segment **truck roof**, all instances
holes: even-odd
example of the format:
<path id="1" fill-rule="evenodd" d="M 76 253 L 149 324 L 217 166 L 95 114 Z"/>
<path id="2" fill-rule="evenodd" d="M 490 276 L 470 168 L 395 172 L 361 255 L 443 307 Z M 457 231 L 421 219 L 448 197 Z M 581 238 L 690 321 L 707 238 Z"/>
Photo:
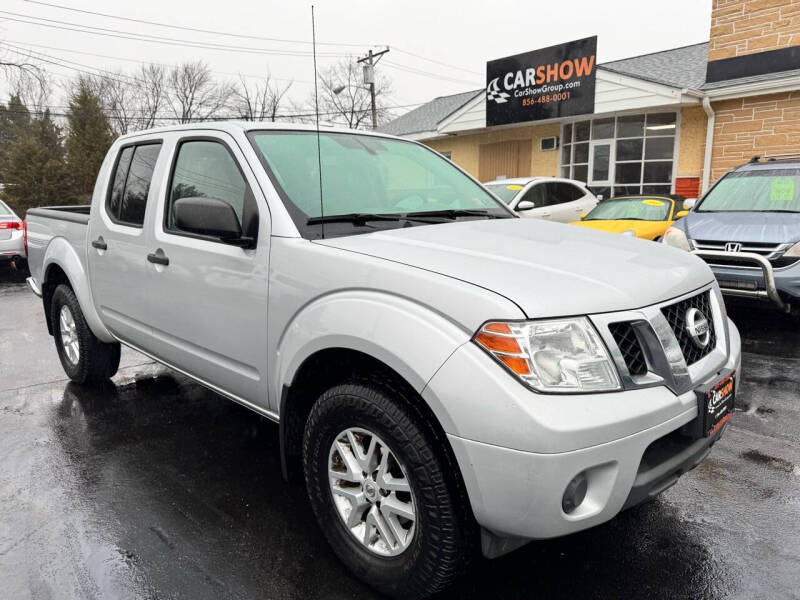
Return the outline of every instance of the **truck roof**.
<path id="1" fill-rule="evenodd" d="M 224 131 L 228 133 L 259 130 L 302 131 L 317 131 L 316 125 L 290 122 L 285 123 L 266 121 L 224 120 L 226 121 L 209 121 L 165 126 L 138 131 L 121 136 L 120 140 L 132 139 L 145 135 L 178 131 L 196 131 L 207 130 Z M 394 139 L 402 139 L 391 135 L 365 130 L 356 130 L 343 127 L 339 127 L 321 123 L 319 127 L 320 132 L 356 133 L 364 135 Z"/>

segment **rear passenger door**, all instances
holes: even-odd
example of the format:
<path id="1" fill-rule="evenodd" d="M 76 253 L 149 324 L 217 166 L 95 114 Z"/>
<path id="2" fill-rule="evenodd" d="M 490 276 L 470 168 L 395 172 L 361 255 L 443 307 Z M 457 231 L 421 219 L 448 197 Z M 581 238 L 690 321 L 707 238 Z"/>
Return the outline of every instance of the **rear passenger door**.
<path id="1" fill-rule="evenodd" d="M 582 213 L 587 211 L 585 202 L 583 202 L 585 192 L 576 186 L 568 182 L 556 181 L 547 182 L 548 196 L 548 202 L 551 212 L 550 220 L 567 223 L 579 220 Z"/>
<path id="2" fill-rule="evenodd" d="M 107 328 L 120 339 L 137 346 L 144 346 L 149 338 L 148 311 L 149 303 L 147 277 L 145 219 L 154 202 L 157 185 L 150 185 L 154 178 L 157 182 L 163 169 L 160 159 L 162 144 L 160 140 L 150 140 L 122 146 L 114 159 L 113 165 L 95 191 L 94 206 L 89 226 L 87 256 L 93 302 Z"/>
<path id="3" fill-rule="evenodd" d="M 157 358 L 235 397 L 267 407 L 267 310 L 270 222 L 266 204 L 251 170 L 234 139 L 226 133 L 210 132 L 201 136 L 176 137 L 171 147 L 169 172 L 153 226 L 151 246 L 146 251 L 158 259 L 148 264 L 149 280 L 148 291 L 152 312 L 153 339 L 150 345 Z M 256 248 L 246 249 L 179 229 L 174 220 L 173 205 L 179 199 L 188 197 L 212 198 L 226 202 L 234 208 L 243 234 L 256 239 Z"/>

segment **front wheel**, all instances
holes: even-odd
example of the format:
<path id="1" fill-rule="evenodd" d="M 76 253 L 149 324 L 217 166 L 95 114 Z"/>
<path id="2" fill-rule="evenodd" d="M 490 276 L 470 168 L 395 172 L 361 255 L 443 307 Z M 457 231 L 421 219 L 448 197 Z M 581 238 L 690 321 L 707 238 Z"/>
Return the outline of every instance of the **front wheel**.
<path id="1" fill-rule="evenodd" d="M 375 381 L 356 381 L 335 386 L 323 394 L 312 408 L 304 433 L 303 456 L 306 483 L 312 507 L 325 536 L 337 555 L 356 576 L 383 593 L 400 598 L 420 598 L 443 589 L 464 570 L 473 556 L 477 534 L 454 464 L 443 447 L 444 442 L 402 393 Z"/>
<path id="2" fill-rule="evenodd" d="M 120 343 L 105 343 L 99 340 L 89 328 L 73 290 L 68 285 L 62 284 L 56 288 L 52 298 L 50 315 L 56 347 L 62 367 L 71 380 L 79 384 L 102 381 L 111 377 L 117 372 L 120 360 Z"/>

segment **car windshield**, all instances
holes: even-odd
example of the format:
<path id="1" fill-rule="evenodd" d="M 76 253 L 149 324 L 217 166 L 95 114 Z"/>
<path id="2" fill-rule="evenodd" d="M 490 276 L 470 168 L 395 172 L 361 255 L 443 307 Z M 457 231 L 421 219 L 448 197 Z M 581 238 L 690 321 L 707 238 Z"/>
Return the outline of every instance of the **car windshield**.
<path id="1" fill-rule="evenodd" d="M 367 135 L 324 132 L 319 133 L 319 157 L 316 131 L 253 131 L 250 138 L 301 234 L 308 238 L 327 237 L 456 220 L 464 218 L 513 218 L 512 214 L 483 188 L 440 155 L 416 143 Z"/>
<path id="2" fill-rule="evenodd" d="M 10 210 L 7 207 L 3 202 L 0 202 L 0 216 L 10 216 L 11 214 Z"/>
<path id="3" fill-rule="evenodd" d="M 503 184 L 499 183 L 484 184 L 486 188 L 497 196 L 506 204 L 510 204 L 511 202 L 518 194 L 522 190 L 524 186 L 519 184 L 507 183 Z"/>
<path id="4" fill-rule="evenodd" d="M 669 217 L 672 201 L 668 199 L 662 198 L 634 197 L 636 198 L 619 198 L 600 203 L 583 219 L 587 220 L 632 220 L 655 221 L 667 221 Z"/>
<path id="5" fill-rule="evenodd" d="M 697 207 L 697 212 L 757 211 L 755 212 L 787 212 L 796 213 L 800 212 L 800 169 L 761 169 L 730 173 L 717 183 Z"/>

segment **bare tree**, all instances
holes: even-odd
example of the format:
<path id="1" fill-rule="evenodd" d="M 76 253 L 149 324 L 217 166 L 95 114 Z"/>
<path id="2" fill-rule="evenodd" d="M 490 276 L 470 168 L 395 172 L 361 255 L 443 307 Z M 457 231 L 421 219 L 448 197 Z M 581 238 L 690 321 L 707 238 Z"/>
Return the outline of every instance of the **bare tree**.
<path id="1" fill-rule="evenodd" d="M 172 113 L 180 123 L 187 123 L 195 121 L 212 119 L 230 104 L 234 91 L 234 86 L 228 83 L 219 83 L 214 80 L 210 68 L 204 63 L 200 61 L 188 63 L 183 63 L 171 69 L 168 78 L 169 90 L 167 96 L 167 103 Z"/>
<path id="2" fill-rule="evenodd" d="M 18 96 L 22 101 L 24 105 L 35 112 L 43 112 L 47 107 L 52 97 L 53 89 L 49 78 L 44 70 L 39 68 L 33 69 L 15 69 L 9 73 L 9 82 L 14 94 Z"/>
<path id="3" fill-rule="evenodd" d="M 329 121 L 355 129 L 368 127 L 371 123 L 371 103 L 370 92 L 363 82 L 362 67 L 352 59 L 345 58 L 329 67 L 319 75 L 319 104 L 320 120 Z M 390 91 L 390 85 L 386 77 L 379 77 L 376 72 L 375 91 L 378 122 L 386 120 L 389 107 L 384 100 Z M 313 113 L 316 108 L 313 95 L 304 107 L 307 112 Z"/>
<path id="4" fill-rule="evenodd" d="M 272 83 L 270 75 L 268 71 L 264 79 L 254 84 L 249 84 L 246 78 L 240 74 L 240 80 L 234 92 L 235 108 L 241 118 L 250 121 L 276 120 L 281 103 L 292 84 L 292 81 L 282 86 Z"/>
<path id="5" fill-rule="evenodd" d="M 142 113 L 142 120 L 140 125 L 144 129 L 155 126 L 157 118 L 165 103 L 166 72 L 162 65 L 150 64 L 141 66 L 138 75 L 141 84 L 140 91 L 140 106 Z"/>

